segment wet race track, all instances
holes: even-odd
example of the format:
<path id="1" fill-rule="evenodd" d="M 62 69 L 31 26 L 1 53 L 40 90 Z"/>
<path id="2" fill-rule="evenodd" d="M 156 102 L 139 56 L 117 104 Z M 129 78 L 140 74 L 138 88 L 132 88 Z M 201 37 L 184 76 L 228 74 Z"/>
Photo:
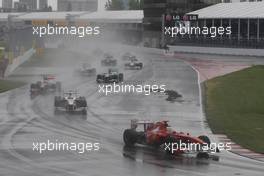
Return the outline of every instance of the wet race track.
<path id="1" fill-rule="evenodd" d="M 206 160 L 199 160 L 192 156 L 169 158 L 159 151 L 148 147 L 140 146 L 133 148 L 124 148 L 123 137 L 123 131 L 130 126 L 130 119 L 146 119 L 154 121 L 169 120 L 172 127 L 178 131 L 188 132 L 197 137 L 210 131 L 204 126 L 201 110 L 200 96 L 197 73 L 188 65 L 180 60 L 140 50 L 138 56 L 144 63 L 144 69 L 140 71 L 124 71 L 125 81 L 138 81 L 148 84 L 165 84 L 167 89 L 178 91 L 183 96 L 180 100 L 173 102 L 166 101 L 167 95 L 157 93 L 146 96 L 139 94 L 119 94 L 106 96 L 98 91 L 98 87 L 94 77 L 73 77 L 71 64 L 78 62 L 88 58 L 93 65 L 100 65 L 100 59 L 96 60 L 88 54 L 84 57 L 79 56 L 60 67 L 56 68 L 56 63 L 51 67 L 35 65 L 27 65 L 18 70 L 14 78 L 19 79 L 36 79 L 35 75 L 46 73 L 56 73 L 58 79 L 62 80 L 63 90 L 77 90 L 79 94 L 86 97 L 88 104 L 87 118 L 80 115 L 65 114 L 54 115 L 54 95 L 39 96 L 32 100 L 30 99 L 28 86 L 0 95 L 1 110 L 0 129 L 1 139 L 0 156 L 1 160 L 0 167 L 0 175 L 7 176 L 81 176 L 126 176 L 139 175 L 150 176 L 207 175 L 232 175 L 263 176 L 264 170 L 263 163 L 238 156 L 228 152 L 220 152 L 220 161 Z M 76 151 L 45 151 L 41 154 L 37 151 L 33 151 L 32 143 L 37 142 L 48 142 L 46 140 L 64 142 L 81 142 L 100 143 L 100 151 L 86 151 L 80 154 Z M 123 68 L 123 62 L 116 53 L 120 67 Z M 65 60 L 71 60 L 70 55 L 65 55 Z"/>

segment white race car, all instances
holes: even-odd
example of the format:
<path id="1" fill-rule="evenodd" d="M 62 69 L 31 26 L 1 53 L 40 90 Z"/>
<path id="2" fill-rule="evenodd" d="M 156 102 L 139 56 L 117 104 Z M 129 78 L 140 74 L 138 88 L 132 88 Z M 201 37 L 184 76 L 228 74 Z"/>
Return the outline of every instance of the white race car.
<path id="1" fill-rule="evenodd" d="M 71 113 L 78 112 L 84 115 L 88 114 L 87 113 L 87 103 L 86 98 L 82 96 L 78 96 L 77 92 L 71 91 L 68 92 L 63 94 L 63 96 L 56 96 L 54 100 L 55 112 L 55 114 L 58 114 L 60 112 L 66 112 Z"/>
<path id="2" fill-rule="evenodd" d="M 125 63 L 125 69 L 130 70 L 141 70 L 143 67 L 143 63 L 138 61 L 136 58 L 131 58 L 130 61 L 131 62 Z"/>

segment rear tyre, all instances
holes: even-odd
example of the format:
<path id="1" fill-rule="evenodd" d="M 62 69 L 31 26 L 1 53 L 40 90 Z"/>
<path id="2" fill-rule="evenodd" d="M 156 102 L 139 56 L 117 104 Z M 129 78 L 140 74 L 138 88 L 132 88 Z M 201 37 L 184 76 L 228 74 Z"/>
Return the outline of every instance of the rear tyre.
<path id="1" fill-rule="evenodd" d="M 140 63 L 139 65 L 140 71 L 143 67 L 143 63 Z"/>
<path id="2" fill-rule="evenodd" d="M 123 134 L 123 139 L 126 146 L 130 146 L 130 147 L 134 146 L 137 141 L 137 132 L 131 129 L 126 129 Z"/>
<path id="3" fill-rule="evenodd" d="M 207 143 L 208 149 L 210 147 L 211 143 L 211 142 L 208 136 L 203 136 L 205 135 L 197 137 L 202 140 L 206 145 Z M 209 159 L 209 154 L 206 152 L 199 152 L 196 157 L 199 159 Z"/>
<path id="4" fill-rule="evenodd" d="M 85 108 L 87 107 L 87 103 L 85 97 L 80 97 L 80 98 L 79 102 L 80 100 L 79 104 L 80 102 L 79 106 Z"/>
<path id="5" fill-rule="evenodd" d="M 197 137 L 209 146 L 208 147 L 210 146 L 211 142 L 208 136 L 203 136 L 205 135 Z"/>
<path id="6" fill-rule="evenodd" d="M 102 82 L 101 79 L 102 81 L 103 77 L 102 75 L 97 75 L 96 81 L 98 84 Z"/>

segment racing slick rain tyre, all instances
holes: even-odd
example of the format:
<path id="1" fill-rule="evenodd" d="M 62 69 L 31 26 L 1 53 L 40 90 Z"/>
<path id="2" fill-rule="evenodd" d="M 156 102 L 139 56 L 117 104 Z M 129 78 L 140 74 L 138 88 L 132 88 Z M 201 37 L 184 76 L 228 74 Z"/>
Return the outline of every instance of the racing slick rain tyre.
<path id="1" fill-rule="evenodd" d="M 123 138 L 125 145 L 130 147 L 134 146 L 137 141 L 137 132 L 134 130 L 130 129 L 126 129 L 123 134 Z"/>
<path id="2" fill-rule="evenodd" d="M 211 144 L 211 142 L 208 136 L 199 136 L 198 138 L 202 140 L 202 141 L 208 145 L 209 148 Z"/>
<path id="3" fill-rule="evenodd" d="M 104 78 L 102 75 L 97 75 L 96 82 L 99 84 L 103 82 L 101 81 L 105 79 Z"/>
<path id="4" fill-rule="evenodd" d="M 143 69 L 143 63 L 139 63 L 139 68 L 140 70 Z"/>
<path id="5" fill-rule="evenodd" d="M 86 97 L 80 97 L 80 98 L 77 102 L 77 106 L 79 107 L 83 107 L 83 108 L 87 107 L 87 102 L 85 98 Z"/>
<path id="6" fill-rule="evenodd" d="M 210 156 L 209 155 L 207 152 L 200 152 L 195 156 L 199 159 L 209 159 Z M 205 143 L 206 143 L 209 148 L 211 144 L 211 142 L 208 136 L 203 136 L 205 135 L 197 137 L 200 139 Z"/>

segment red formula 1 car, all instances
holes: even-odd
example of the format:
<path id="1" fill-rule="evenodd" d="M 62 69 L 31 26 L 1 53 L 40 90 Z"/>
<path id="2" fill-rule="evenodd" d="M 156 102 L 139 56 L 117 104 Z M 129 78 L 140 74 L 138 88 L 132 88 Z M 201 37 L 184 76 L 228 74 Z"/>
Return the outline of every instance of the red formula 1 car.
<path id="1" fill-rule="evenodd" d="M 209 137 L 205 136 L 194 137 L 187 133 L 187 134 L 180 132 L 175 131 L 170 128 L 167 121 L 156 122 L 132 120 L 130 129 L 126 129 L 123 134 L 123 139 L 126 146 L 134 146 L 135 144 L 139 144 L 151 146 L 160 148 L 164 149 L 165 152 L 170 155 L 178 155 L 182 154 L 195 153 L 198 158 L 204 158 L 209 159 L 210 155 L 208 154 L 212 151 L 210 148 L 211 143 Z M 141 131 L 137 130 L 140 126 L 144 128 Z"/>

